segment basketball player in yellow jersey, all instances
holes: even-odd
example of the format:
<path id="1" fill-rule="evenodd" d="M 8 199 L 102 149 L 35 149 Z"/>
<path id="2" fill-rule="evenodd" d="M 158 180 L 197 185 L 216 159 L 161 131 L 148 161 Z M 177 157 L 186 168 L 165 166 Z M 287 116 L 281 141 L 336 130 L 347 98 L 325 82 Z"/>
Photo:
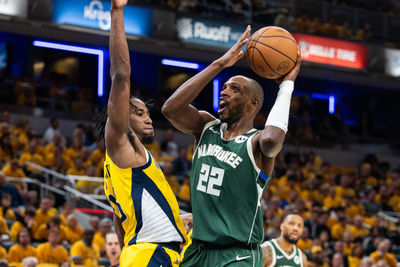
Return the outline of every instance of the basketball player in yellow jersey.
<path id="1" fill-rule="evenodd" d="M 123 249 L 120 258 L 120 266 L 133 266 L 137 267 L 148 266 L 179 266 L 180 260 L 179 251 L 180 245 L 186 243 L 186 235 L 184 225 L 179 215 L 179 209 L 177 201 L 159 166 L 143 144 L 154 136 L 154 131 L 147 106 L 144 102 L 129 95 L 130 87 L 130 68 L 129 53 L 124 28 L 123 7 L 127 4 L 127 0 L 112 0 L 111 17 L 110 52 L 112 86 L 107 107 L 97 118 L 96 128 L 105 136 L 106 153 L 104 165 L 104 185 L 105 193 L 114 210 L 114 224 L 120 244 Z"/>

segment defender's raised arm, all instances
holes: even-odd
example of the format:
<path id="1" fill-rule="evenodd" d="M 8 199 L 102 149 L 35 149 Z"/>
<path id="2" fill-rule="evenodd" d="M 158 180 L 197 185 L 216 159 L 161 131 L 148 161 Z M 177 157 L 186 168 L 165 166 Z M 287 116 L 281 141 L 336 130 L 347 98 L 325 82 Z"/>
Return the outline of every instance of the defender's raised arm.
<path id="1" fill-rule="evenodd" d="M 123 7 L 127 4 L 127 0 L 112 0 L 111 15 L 111 30 L 109 46 L 110 53 L 111 69 L 110 73 L 112 82 L 108 105 L 108 119 L 106 127 L 106 134 L 105 138 L 107 150 L 112 151 L 117 148 L 118 142 L 125 138 L 129 128 L 129 113 L 130 103 L 129 105 L 130 75 L 131 69 L 129 59 L 129 52 L 124 28 Z"/>

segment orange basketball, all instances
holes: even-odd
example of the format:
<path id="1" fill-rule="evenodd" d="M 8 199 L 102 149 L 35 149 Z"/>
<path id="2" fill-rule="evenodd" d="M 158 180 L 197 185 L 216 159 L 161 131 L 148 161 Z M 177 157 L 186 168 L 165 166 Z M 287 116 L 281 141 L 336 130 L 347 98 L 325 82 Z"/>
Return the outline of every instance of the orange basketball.
<path id="1" fill-rule="evenodd" d="M 271 26 L 267 27 L 264 27 L 260 29 L 251 36 L 247 45 L 246 54 L 247 61 L 253 71 L 264 78 L 272 79 L 276 79 L 285 75 L 293 69 L 297 61 L 297 54 L 298 48 L 297 43 L 293 36 L 287 31 L 280 27 Z"/>

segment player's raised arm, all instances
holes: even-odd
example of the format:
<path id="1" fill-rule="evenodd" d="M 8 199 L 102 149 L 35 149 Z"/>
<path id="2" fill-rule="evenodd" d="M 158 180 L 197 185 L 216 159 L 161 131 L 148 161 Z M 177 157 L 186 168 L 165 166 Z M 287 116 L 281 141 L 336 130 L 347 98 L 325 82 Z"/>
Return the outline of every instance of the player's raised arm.
<path id="1" fill-rule="evenodd" d="M 191 104 L 209 82 L 223 69 L 231 66 L 244 56 L 242 48 L 247 42 L 250 34 L 251 29 L 249 25 L 246 30 L 233 47 L 226 52 L 223 56 L 216 60 L 203 70 L 180 86 L 174 93 L 164 104 L 162 108 L 162 112 L 164 115 L 175 127 L 183 132 L 199 137 L 204 126 L 208 122 L 215 119 L 212 115 L 206 112 L 200 112 L 194 107 Z"/>
<path id="2" fill-rule="evenodd" d="M 129 101 L 130 79 L 130 71 L 129 52 L 124 28 L 123 7 L 127 4 L 127 0 L 112 0 L 111 15 L 111 29 L 109 46 L 110 54 L 111 68 L 110 72 L 112 81 L 111 90 L 108 102 L 108 120 L 106 126 L 106 132 L 105 139 L 107 150 L 112 152 L 119 148 L 121 143 L 126 137 L 129 127 L 129 111 L 130 105 Z"/>
<path id="3" fill-rule="evenodd" d="M 284 77 L 278 81 L 279 85 L 279 91 L 275 103 L 272 108 L 267 119 L 265 127 L 261 132 L 259 140 L 261 151 L 265 157 L 271 158 L 275 158 L 281 150 L 288 127 L 289 113 L 291 97 L 294 89 L 294 82 L 300 70 L 301 60 L 300 50 L 298 50 L 297 62 L 293 70 Z"/>

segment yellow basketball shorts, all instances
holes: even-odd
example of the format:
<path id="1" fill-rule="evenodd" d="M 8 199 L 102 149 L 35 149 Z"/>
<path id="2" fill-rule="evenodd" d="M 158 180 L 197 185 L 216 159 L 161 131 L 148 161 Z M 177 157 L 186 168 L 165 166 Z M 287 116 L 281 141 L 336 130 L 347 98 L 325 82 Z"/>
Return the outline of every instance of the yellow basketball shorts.
<path id="1" fill-rule="evenodd" d="M 178 267 L 180 263 L 180 258 L 179 251 L 173 247 L 166 244 L 144 243 L 139 243 L 124 247 L 121 253 L 120 260 L 120 266 L 123 267 L 163 267 Z M 179 244 L 178 247 L 179 250 Z"/>

